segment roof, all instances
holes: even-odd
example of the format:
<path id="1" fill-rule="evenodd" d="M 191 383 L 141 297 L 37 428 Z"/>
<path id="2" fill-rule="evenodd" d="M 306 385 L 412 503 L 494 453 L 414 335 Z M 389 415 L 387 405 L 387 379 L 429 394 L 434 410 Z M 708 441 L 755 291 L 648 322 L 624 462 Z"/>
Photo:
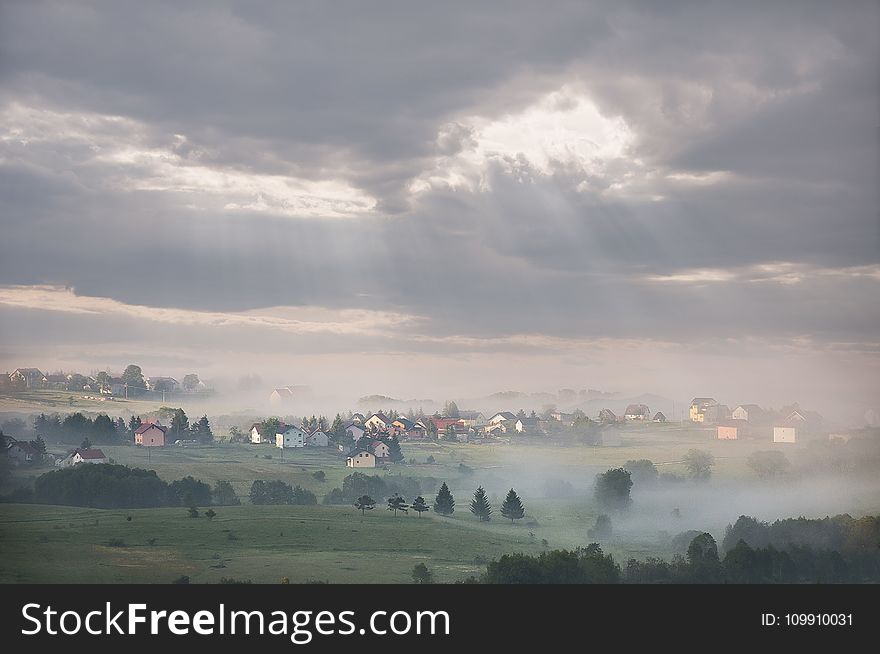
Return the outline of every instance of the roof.
<path id="1" fill-rule="evenodd" d="M 167 428 L 163 426 L 153 423 L 147 423 L 143 424 L 135 430 L 134 434 L 142 434 L 151 428 L 156 428 L 162 430 L 163 434 L 167 432 Z"/>
<path id="2" fill-rule="evenodd" d="M 740 408 L 745 409 L 748 413 L 753 411 L 758 412 L 763 412 L 763 409 L 759 405 L 753 404 L 740 404 L 736 408 Z"/>
<path id="3" fill-rule="evenodd" d="M 12 375 L 17 372 L 23 374 L 38 374 L 42 376 L 43 374 L 39 369 L 35 368 L 18 368 L 13 371 Z"/>
<path id="4" fill-rule="evenodd" d="M 664 420 L 666 419 L 666 415 L 659 411 L 653 416 L 653 420 L 663 419 Z"/>
<path id="5" fill-rule="evenodd" d="M 293 394 L 290 388 L 288 387 L 285 387 L 281 388 L 275 388 L 272 393 L 278 393 L 276 394 L 282 395 L 293 396 Z"/>
<path id="6" fill-rule="evenodd" d="M 82 459 L 90 460 L 107 458 L 106 457 L 102 450 L 95 448 L 89 449 L 81 449 L 76 451 Z"/>
<path id="7" fill-rule="evenodd" d="M 506 411 L 501 411 L 496 413 L 491 417 L 494 418 L 500 416 L 506 420 L 515 420 L 516 416 L 512 412 Z"/>
<path id="8" fill-rule="evenodd" d="M 376 458 L 374 453 L 364 449 L 357 449 L 349 452 L 346 458 L 351 458 L 360 454 L 367 454 Z"/>
<path id="9" fill-rule="evenodd" d="M 353 428 L 357 429 L 361 431 L 365 431 L 364 427 L 361 424 L 352 422 L 352 423 L 347 424 L 345 428 L 347 430 L 351 428 Z"/>
<path id="10" fill-rule="evenodd" d="M 600 410 L 599 415 L 604 415 L 602 414 L 614 416 L 615 415 L 613 411 L 611 409 L 607 408 L 602 408 L 604 409 Z"/>
<path id="11" fill-rule="evenodd" d="M 516 419 L 524 425 L 537 425 L 539 419 L 536 417 L 525 417 Z"/>
<path id="12" fill-rule="evenodd" d="M 382 422 L 387 423 L 391 422 L 389 418 L 386 416 L 380 411 L 381 412 L 376 412 L 372 414 L 368 420 L 373 418 L 374 417 L 378 417 Z"/>
<path id="13" fill-rule="evenodd" d="M 644 404 L 631 404 L 626 407 L 625 411 L 625 415 L 649 415 L 649 408 Z"/>
<path id="14" fill-rule="evenodd" d="M 16 441 L 10 445 L 8 449 L 10 449 L 14 447 L 18 447 L 23 453 L 33 456 L 38 454 L 39 452 L 32 446 L 29 443 L 21 441 Z"/>
<path id="15" fill-rule="evenodd" d="M 710 404 L 715 404 L 718 402 L 714 398 L 708 397 L 696 397 L 692 400 L 691 405 Z"/>

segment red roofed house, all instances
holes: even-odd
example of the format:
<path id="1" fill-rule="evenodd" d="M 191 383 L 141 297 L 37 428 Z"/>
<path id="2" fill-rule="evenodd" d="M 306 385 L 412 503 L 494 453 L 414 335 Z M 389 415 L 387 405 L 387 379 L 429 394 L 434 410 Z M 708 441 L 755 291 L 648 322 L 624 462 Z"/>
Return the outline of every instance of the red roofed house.
<path id="1" fill-rule="evenodd" d="M 19 465 L 32 462 L 39 459 L 39 452 L 27 442 L 17 441 L 8 446 L 6 453 L 8 457 L 14 465 Z"/>
<path id="2" fill-rule="evenodd" d="M 166 428 L 160 425 L 148 423 L 140 426 L 135 432 L 135 444 L 147 447 L 161 447 L 165 445 Z"/>

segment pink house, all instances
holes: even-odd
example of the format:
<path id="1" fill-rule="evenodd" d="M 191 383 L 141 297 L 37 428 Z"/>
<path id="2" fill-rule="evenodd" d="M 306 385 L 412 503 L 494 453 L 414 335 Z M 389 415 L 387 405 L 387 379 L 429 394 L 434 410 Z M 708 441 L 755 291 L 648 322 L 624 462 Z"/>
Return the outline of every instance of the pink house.
<path id="1" fill-rule="evenodd" d="M 147 447 L 161 447 L 165 445 L 166 428 L 160 425 L 147 423 L 140 426 L 135 432 L 135 444 Z"/>

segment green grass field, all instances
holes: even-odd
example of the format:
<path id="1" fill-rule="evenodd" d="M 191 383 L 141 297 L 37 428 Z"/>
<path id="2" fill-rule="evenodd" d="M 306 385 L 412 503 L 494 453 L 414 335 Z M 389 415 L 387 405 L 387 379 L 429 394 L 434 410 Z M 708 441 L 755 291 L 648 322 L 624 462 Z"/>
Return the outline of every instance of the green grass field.
<path id="1" fill-rule="evenodd" d="M 255 583 L 276 583 L 286 576 L 293 583 L 318 580 L 334 583 L 409 583 L 413 565 L 425 562 L 439 581 L 454 581 L 480 572 L 484 567 L 474 561 L 479 557 L 496 557 L 510 551 L 537 552 L 540 547 L 521 526 L 514 535 L 489 528 L 476 528 L 464 517 L 444 518 L 411 514 L 394 516 L 381 506 L 364 516 L 349 507 L 217 507 L 214 520 L 189 518 L 184 508 L 129 510 L 104 510 L 41 506 L 7 505 L 0 512 L 3 556 L 0 565 L 0 583 L 167 583 L 184 574 L 194 583 L 217 583 L 223 577 L 251 580 Z"/>
<path id="2" fill-rule="evenodd" d="M 809 445 L 778 445 L 757 441 L 716 441 L 709 429 L 647 426 L 625 427 L 614 441 L 600 447 L 558 446 L 534 440 L 511 445 L 495 444 L 403 443 L 407 463 L 363 472 L 388 477 L 417 477 L 430 506 L 440 482 L 447 481 L 458 503 L 452 519 L 431 514 L 393 517 L 381 503 L 363 518 L 351 506 L 271 507 L 248 505 L 247 492 L 255 479 L 278 480 L 309 489 L 320 499 L 353 471 L 345 467 L 343 457 L 333 448 L 282 450 L 269 446 L 221 443 L 210 446 L 145 448 L 130 446 L 100 446 L 117 463 L 156 470 L 167 482 L 189 475 L 212 485 L 219 480 L 230 481 L 244 504 L 239 507 L 217 507 L 215 520 L 187 518 L 184 507 L 124 511 L 0 504 L 0 582 L 167 582 L 186 574 L 195 582 L 216 582 L 225 577 L 273 583 L 286 576 L 293 582 L 311 581 L 408 583 L 413 565 L 424 561 L 440 581 L 452 581 L 482 572 L 485 562 L 506 552 L 536 552 L 545 547 L 578 547 L 591 542 L 587 532 L 600 512 L 590 493 L 596 474 L 632 459 L 651 459 L 662 473 L 684 474 L 683 457 L 690 448 L 706 449 L 717 458 L 709 484 L 682 481 L 654 491 L 633 490 L 634 502 L 628 514 L 614 517 L 615 535 L 601 545 L 623 565 L 629 557 L 670 556 L 670 537 L 689 529 L 709 530 L 720 541 L 725 526 L 743 512 L 764 519 L 802 515 L 813 517 L 845 512 L 857 515 L 880 512 L 880 480 L 850 486 L 839 478 L 821 480 L 806 476 L 777 486 L 759 483 L 746 463 L 749 455 L 758 450 L 781 449 L 795 466 L 809 456 Z M 499 516 L 501 499 L 511 485 L 518 490 L 526 506 L 526 518 L 513 526 Z M 467 511 L 471 495 L 478 484 L 486 487 L 495 510 L 492 523 L 480 523 Z M 44 468 L 16 468 L 3 485 L 3 493 L 48 470 Z M 552 497 L 544 488 L 549 479 L 571 484 L 569 497 Z M 61 453 L 71 446 L 49 442 L 49 451 Z M 313 475 L 323 470 L 327 479 L 321 483 Z"/>

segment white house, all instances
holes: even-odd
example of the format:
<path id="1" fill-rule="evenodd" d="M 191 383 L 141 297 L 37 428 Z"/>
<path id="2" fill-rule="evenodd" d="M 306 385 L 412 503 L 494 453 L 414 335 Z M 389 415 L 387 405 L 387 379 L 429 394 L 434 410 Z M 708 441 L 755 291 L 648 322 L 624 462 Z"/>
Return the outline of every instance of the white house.
<path id="1" fill-rule="evenodd" d="M 305 446 L 308 435 L 305 431 L 298 427 L 294 426 L 282 426 L 283 431 L 276 433 L 276 447 L 281 448 L 301 448 Z"/>
<path id="2" fill-rule="evenodd" d="M 271 442 L 270 437 L 266 437 L 262 432 L 262 428 L 260 423 L 254 423 L 250 432 L 250 440 L 252 444 L 258 444 L 269 443 Z"/>
<path id="3" fill-rule="evenodd" d="M 493 425 L 497 425 L 509 420 L 515 421 L 516 417 L 512 412 L 503 411 L 495 414 L 489 419 L 488 424 Z"/>
<path id="4" fill-rule="evenodd" d="M 77 449 L 72 455 L 66 459 L 66 465 L 72 466 L 81 463 L 102 464 L 107 462 L 107 458 L 103 451 L 96 448 L 90 449 Z"/>
<path id="5" fill-rule="evenodd" d="M 376 457 L 371 452 L 363 451 L 359 451 L 349 455 L 346 460 L 346 466 L 352 468 L 376 468 Z"/>
<path id="6" fill-rule="evenodd" d="M 648 406 L 644 404 L 629 404 L 626 408 L 624 414 L 624 419 L 627 421 L 646 421 L 650 419 L 650 412 Z"/>
<path id="7" fill-rule="evenodd" d="M 374 440 L 371 445 L 373 453 L 377 459 L 387 459 L 390 455 L 390 449 L 387 444 L 381 441 Z"/>
<path id="8" fill-rule="evenodd" d="M 327 447 L 329 444 L 329 437 L 322 429 L 317 429 L 306 437 L 306 445 L 317 447 Z"/>
<path id="9" fill-rule="evenodd" d="M 281 388 L 276 388 L 270 393 L 269 400 L 271 404 L 276 405 L 292 401 L 294 397 L 293 391 L 288 387 Z"/>
<path id="10" fill-rule="evenodd" d="M 364 422 L 364 426 L 369 430 L 375 429 L 378 430 L 383 430 L 387 429 L 391 422 L 381 411 L 373 414 Z"/>
<path id="11" fill-rule="evenodd" d="M 797 427 L 791 426 L 775 426 L 773 430 L 773 443 L 797 443 Z"/>
<path id="12" fill-rule="evenodd" d="M 525 418 L 517 419 L 514 425 L 517 432 L 522 433 L 528 433 L 533 434 L 539 432 L 539 423 L 538 418 L 528 417 Z"/>
<path id="13" fill-rule="evenodd" d="M 744 405 L 738 405 L 731 414 L 731 419 L 736 420 L 753 421 L 760 420 L 764 413 L 760 406 L 753 404 L 748 404 Z"/>

